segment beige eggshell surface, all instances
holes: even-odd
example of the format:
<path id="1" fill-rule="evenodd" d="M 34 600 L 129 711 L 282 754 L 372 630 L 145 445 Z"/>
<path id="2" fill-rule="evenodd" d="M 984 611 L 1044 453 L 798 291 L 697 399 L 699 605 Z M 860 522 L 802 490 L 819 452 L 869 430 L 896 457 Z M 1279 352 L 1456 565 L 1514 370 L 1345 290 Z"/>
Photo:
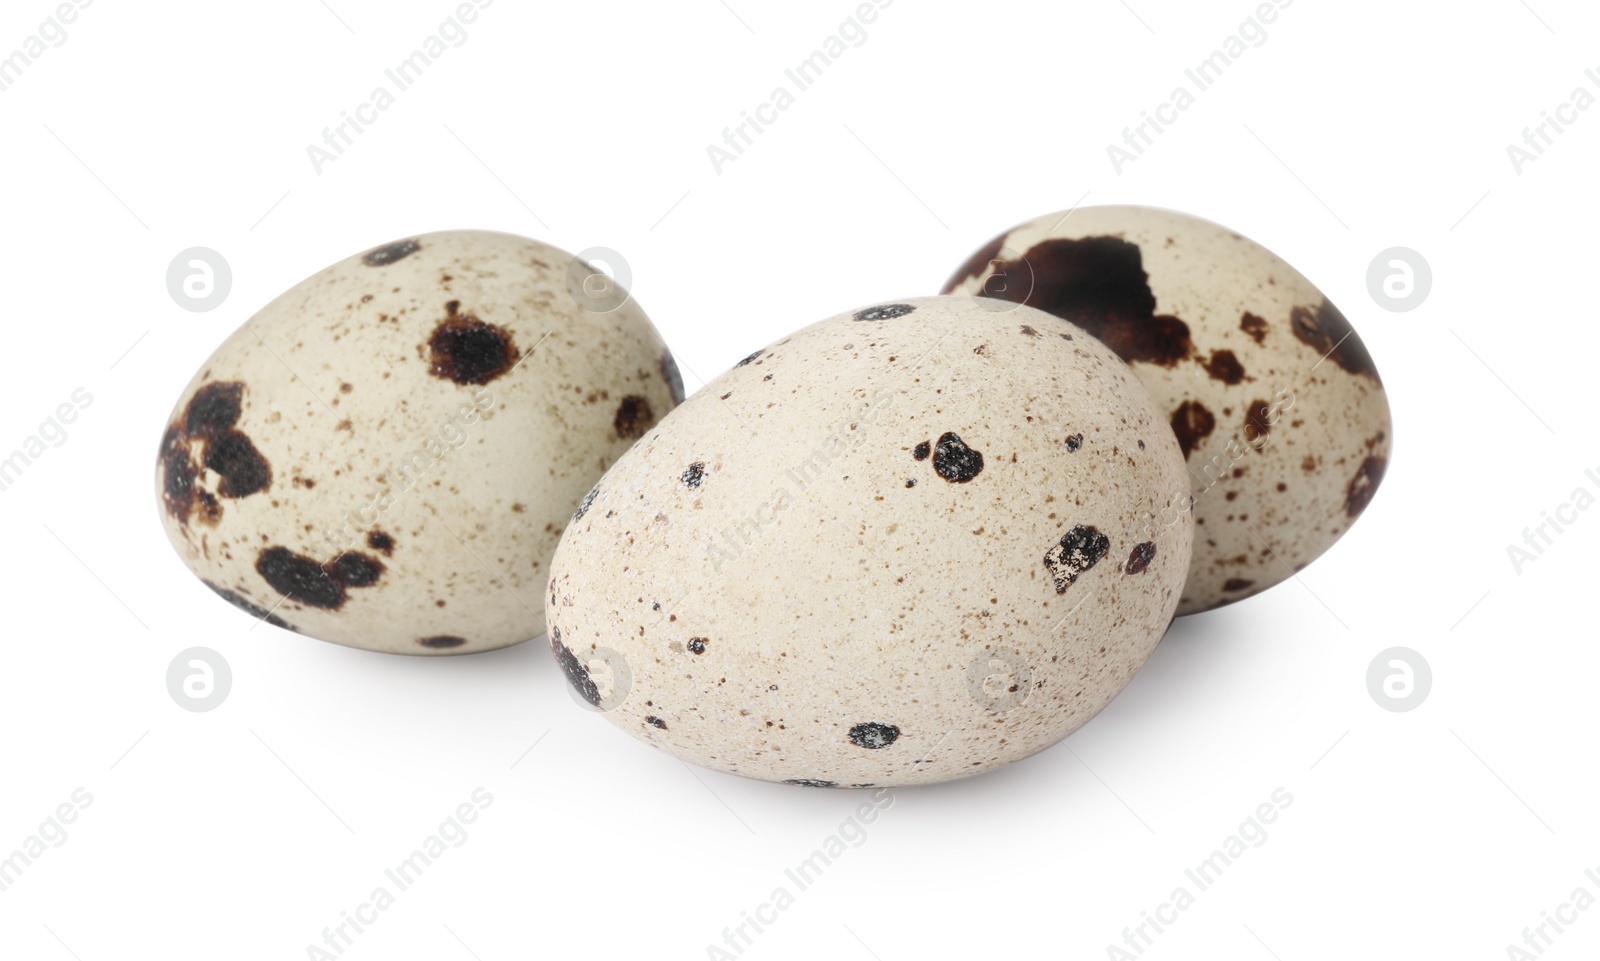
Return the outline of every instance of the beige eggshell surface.
<path id="1" fill-rule="evenodd" d="M 540 600 L 551 554 L 579 499 L 612 462 L 682 398 L 682 381 L 663 342 L 637 304 L 618 293 L 597 300 L 581 282 L 597 272 L 552 246 L 507 234 L 460 231 L 429 234 L 389 244 L 330 266 L 279 297 L 226 339 L 182 392 L 165 429 L 155 475 L 161 523 L 184 563 L 221 597 L 270 624 L 345 645 L 393 653 L 454 654 L 502 648 L 545 632 Z"/>
<path id="2" fill-rule="evenodd" d="M 1033 309 L 961 296 L 886 303 L 817 323 L 749 356 L 677 409 L 618 461 L 584 502 L 557 550 L 546 599 L 552 649 L 575 689 L 625 731 L 696 764 L 757 778 L 814 786 L 864 787 L 927 783 L 976 774 L 1040 751 L 1085 723 L 1129 683 L 1169 626 L 1188 565 L 1192 525 L 1172 502 L 1188 489 L 1176 440 L 1138 380 L 1113 353 L 1072 325 Z"/>
<path id="3" fill-rule="evenodd" d="M 1044 216 L 1008 231 L 975 253 L 943 289 L 1027 304 L 1081 325 L 1127 361 L 1149 390 L 1181 444 L 1192 484 L 1196 546 L 1178 614 L 1195 613 L 1241 600 L 1287 579 L 1318 557 L 1346 532 L 1369 504 L 1388 467 L 1393 431 L 1388 402 L 1373 359 L 1346 317 L 1306 277 L 1261 245 L 1214 223 L 1172 211 L 1136 206 L 1102 206 Z"/>

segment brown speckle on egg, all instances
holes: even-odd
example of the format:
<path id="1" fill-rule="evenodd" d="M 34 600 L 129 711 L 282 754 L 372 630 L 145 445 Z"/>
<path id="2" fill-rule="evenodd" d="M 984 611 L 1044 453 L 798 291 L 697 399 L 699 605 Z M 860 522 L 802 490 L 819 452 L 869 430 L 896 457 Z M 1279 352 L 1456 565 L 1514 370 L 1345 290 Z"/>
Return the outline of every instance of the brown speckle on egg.
<path id="1" fill-rule="evenodd" d="M 1214 430 L 1216 422 L 1214 415 L 1202 404 L 1196 401 L 1185 400 L 1173 413 L 1170 424 L 1178 441 L 1182 455 L 1187 459 Z"/>
<path id="2" fill-rule="evenodd" d="M 916 310 L 916 306 L 901 303 L 879 306 L 859 311 L 854 316 L 855 321 L 880 321 L 894 319 L 908 315 Z"/>
<path id="3" fill-rule="evenodd" d="M 293 631 L 294 627 L 268 609 L 250 601 L 234 591 L 222 588 L 208 581 L 202 582 L 224 600 L 255 618 L 273 626 Z"/>
<path id="4" fill-rule="evenodd" d="M 1194 354 L 1188 326 L 1178 317 L 1156 315 L 1157 303 L 1148 283 L 1139 246 L 1115 236 L 1095 236 L 1078 239 L 1049 239 L 1030 247 L 1019 260 L 996 264 L 995 276 L 1032 276 L 1032 285 L 1006 284 L 996 290 L 985 287 L 983 296 L 1023 303 L 1071 321 L 1100 340 L 1125 360 L 1172 366 Z M 950 293 L 960 282 L 953 279 L 942 292 Z"/>
<path id="5" fill-rule="evenodd" d="M 1319 353 L 1323 358 L 1332 361 L 1345 371 L 1370 378 L 1373 383 L 1381 383 L 1375 363 L 1363 341 L 1357 336 L 1345 315 L 1325 298 L 1317 308 L 1298 306 L 1292 310 L 1290 325 L 1296 338 Z"/>
<path id="6" fill-rule="evenodd" d="M 446 306 L 448 316 L 437 324 L 428 342 L 431 373 L 459 384 L 486 384 L 510 370 L 521 356 L 507 328 L 486 323 L 471 315 L 459 313 L 460 303 L 452 300 Z"/>
<path id="7" fill-rule="evenodd" d="M 1247 406 L 1243 430 L 1245 442 L 1258 451 L 1265 446 L 1267 436 L 1272 428 L 1273 409 L 1268 401 L 1258 399 Z"/>
<path id="8" fill-rule="evenodd" d="M 967 446 L 958 435 L 952 432 L 945 432 L 939 439 L 933 454 L 934 467 L 939 476 L 952 483 L 968 483 L 982 472 L 984 464 L 983 454 Z"/>
<path id="9" fill-rule="evenodd" d="M 1210 377 L 1229 385 L 1239 384 L 1245 377 L 1245 371 L 1232 350 L 1215 350 L 1203 365 Z"/>
<path id="10" fill-rule="evenodd" d="M 421 249 L 421 243 L 416 239 L 408 239 L 389 244 L 373 249 L 362 256 L 362 262 L 369 267 L 383 267 L 397 262 L 415 253 Z"/>
<path id="11" fill-rule="evenodd" d="M 1347 516 L 1353 519 L 1359 517 L 1370 503 L 1385 473 L 1387 462 L 1383 457 L 1365 457 L 1357 472 L 1348 485 L 1345 502 L 1345 511 Z"/>
<path id="12" fill-rule="evenodd" d="M 1096 565 L 1110 551 L 1109 539 L 1093 526 L 1079 525 L 1074 527 L 1045 553 L 1044 564 L 1053 579 L 1056 593 L 1063 594 L 1082 574 Z"/>
<path id="13" fill-rule="evenodd" d="M 659 366 L 662 376 L 668 387 L 674 405 L 682 403 L 685 398 L 685 389 L 678 366 L 670 350 L 662 350 L 659 361 Z"/>
<path id="14" fill-rule="evenodd" d="M 448 635 L 438 635 L 419 639 L 417 643 L 424 647 L 437 650 L 453 649 L 464 646 L 468 643 L 466 639 L 458 636 Z"/>
<path id="15" fill-rule="evenodd" d="M 1131 576 L 1143 573 L 1147 568 L 1156 555 L 1156 545 L 1152 542 L 1147 541 L 1139 544 L 1134 547 L 1124 567 L 1124 573 Z"/>
<path id="16" fill-rule="evenodd" d="M 637 395 L 630 395 L 623 398 L 617 409 L 613 422 L 613 426 L 619 438 L 635 440 L 643 436 L 656 421 L 647 399 Z"/>
<path id="17" fill-rule="evenodd" d="M 282 546 L 265 549 L 258 555 L 255 568 L 268 585 L 292 602 L 336 611 L 344 605 L 347 597 L 346 586 L 367 586 L 376 580 L 376 573 L 364 564 L 347 562 L 343 565 L 324 564 Z M 347 585 L 343 579 L 347 573 L 362 583 Z"/>
<path id="18" fill-rule="evenodd" d="M 211 382 L 197 389 L 181 416 L 164 434 L 159 462 L 163 476 L 164 500 L 168 513 L 180 523 L 187 523 L 198 502 L 200 520 L 215 525 L 223 514 L 216 496 L 235 499 L 266 491 L 271 486 L 272 474 L 270 465 L 248 436 L 234 427 L 241 417 L 244 384 L 237 382 Z M 201 482 L 207 470 L 217 477 L 215 494 L 203 489 Z M 198 447 L 198 464 L 190 450 Z"/>
<path id="19" fill-rule="evenodd" d="M 865 722 L 853 726 L 848 733 L 849 741 L 858 747 L 873 750 L 886 748 L 894 744 L 901 737 L 901 729 L 896 725 L 879 722 Z"/>
<path id="20" fill-rule="evenodd" d="M 1268 325 L 1264 318 L 1246 311 L 1242 315 L 1239 327 L 1259 345 L 1264 344 Z"/>

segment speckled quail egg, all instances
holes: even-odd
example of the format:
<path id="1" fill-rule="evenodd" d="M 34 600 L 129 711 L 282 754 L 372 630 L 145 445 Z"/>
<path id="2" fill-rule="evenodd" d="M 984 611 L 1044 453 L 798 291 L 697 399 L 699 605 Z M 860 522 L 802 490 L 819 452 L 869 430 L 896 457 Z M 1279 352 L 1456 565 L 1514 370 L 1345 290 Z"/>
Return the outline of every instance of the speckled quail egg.
<path id="1" fill-rule="evenodd" d="M 453 654 L 502 648 L 544 633 L 541 594 L 556 543 L 580 498 L 614 460 L 683 398 L 674 360 L 641 309 L 597 272 L 573 256 L 534 240 L 491 232 L 455 231 L 404 239 L 341 261 L 287 291 L 238 329 L 208 359 L 180 396 L 161 441 L 155 483 L 163 528 L 185 564 L 220 597 L 273 625 L 341 644 L 392 653 Z"/>
<path id="2" fill-rule="evenodd" d="M 1191 614 L 1239 601 L 1287 579 L 1317 558 L 1348 530 L 1372 500 L 1389 462 L 1393 430 L 1386 394 L 1372 357 L 1344 314 L 1306 277 L 1260 244 L 1207 220 L 1163 209 L 1103 205 L 1044 216 L 1006 232 L 979 250 L 946 282 L 944 293 L 958 291 L 1030 305 L 1080 325 L 1117 353 L 1144 382 L 1178 438 L 1192 484 L 1195 537 L 1193 559 L 1178 614 Z"/>
<path id="3" fill-rule="evenodd" d="M 1140 382 L 1111 351 L 1074 325 L 1029 307 L 999 313 L 968 297 L 935 297 L 880 304 L 817 323 L 750 355 L 668 416 L 612 467 L 582 503 L 556 551 L 546 601 L 552 650 L 577 692 L 627 732 L 694 763 L 751 777 L 811 786 L 889 786 L 936 782 L 986 771 L 1040 751 L 1085 723 L 1131 681 L 1169 626 L 1189 563 L 1192 525 L 1173 503 L 1188 491 L 1177 442 Z"/>

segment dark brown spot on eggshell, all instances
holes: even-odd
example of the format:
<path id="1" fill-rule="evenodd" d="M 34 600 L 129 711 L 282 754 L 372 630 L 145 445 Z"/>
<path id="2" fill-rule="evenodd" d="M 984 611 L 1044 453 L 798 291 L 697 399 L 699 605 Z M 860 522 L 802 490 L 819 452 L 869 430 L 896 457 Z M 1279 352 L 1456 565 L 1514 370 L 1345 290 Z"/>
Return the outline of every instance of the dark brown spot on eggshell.
<path id="1" fill-rule="evenodd" d="M 446 305 L 447 317 L 438 324 L 429 340 L 430 372 L 436 376 L 461 384 L 486 384 L 510 370 L 518 361 L 520 354 L 507 329 L 459 312 L 459 301 L 452 301 Z"/>
<path id="2" fill-rule="evenodd" d="M 1155 314 L 1157 305 L 1144 270 L 1139 246 L 1117 237 L 1099 236 L 1076 239 L 1048 239 L 1034 245 L 1017 261 L 1003 261 L 996 265 L 996 275 L 1020 275 L 1030 270 L 1034 281 L 1025 289 L 1016 284 L 982 291 L 983 296 L 1023 303 L 1079 325 L 1128 362 L 1140 361 L 1171 367 L 1195 353 L 1188 326 L 1179 318 Z"/>
<path id="3" fill-rule="evenodd" d="M 467 639 L 457 636 L 441 635 L 418 639 L 418 644 L 433 649 L 450 649 L 467 645 Z"/>
<path id="4" fill-rule="evenodd" d="M 588 704 L 598 707 L 602 699 L 599 689 L 583 662 L 561 642 L 559 630 L 552 630 L 551 641 L 552 650 L 569 683 Z"/>
<path id="5" fill-rule="evenodd" d="M 1064 594 L 1080 575 L 1091 568 L 1107 555 L 1110 548 L 1109 538 L 1091 526 L 1079 525 L 1072 528 L 1044 555 L 1044 565 L 1052 576 L 1057 594 Z"/>
<path id="6" fill-rule="evenodd" d="M 196 514 L 198 520 L 208 526 L 215 526 L 219 523 L 222 516 L 222 509 L 220 503 L 212 493 L 201 489 L 195 492 Z"/>
<path id="7" fill-rule="evenodd" d="M 1211 377 L 1228 385 L 1235 385 L 1241 382 L 1245 376 L 1244 368 L 1235 355 L 1231 350 L 1215 350 L 1203 365 Z"/>
<path id="8" fill-rule="evenodd" d="M 367 252 L 362 258 L 364 264 L 370 267 L 380 267 L 392 264 L 409 256 L 421 249 L 419 241 L 415 239 L 407 239 L 382 246 Z"/>
<path id="9" fill-rule="evenodd" d="M 295 601 L 324 609 L 338 609 L 346 600 L 346 589 L 316 560 L 297 554 L 285 547 L 274 547 L 260 552 L 255 568 L 273 589 Z"/>
<path id="10" fill-rule="evenodd" d="M 1186 460 L 1190 455 L 1214 430 L 1216 423 L 1215 417 L 1204 405 L 1197 401 L 1184 401 L 1172 415 L 1171 425 L 1179 443 L 1182 454 Z"/>
<path id="11" fill-rule="evenodd" d="M 244 384 L 237 382 L 213 382 L 199 388 L 186 407 L 183 419 L 183 429 L 186 435 L 193 437 L 205 437 L 234 427 L 241 415 Z"/>
<path id="12" fill-rule="evenodd" d="M 1375 363 L 1361 339 L 1342 312 L 1325 298 L 1318 308 L 1297 307 L 1292 310 L 1290 326 L 1296 338 L 1348 372 L 1369 377 L 1376 383 L 1381 384 Z"/>
<path id="13" fill-rule="evenodd" d="M 1144 572 L 1156 555 L 1156 545 L 1152 542 L 1143 542 L 1134 547 L 1124 567 L 1124 574 L 1129 575 L 1136 575 Z"/>
<path id="14" fill-rule="evenodd" d="M 598 486 L 590 490 L 580 501 L 573 515 L 573 521 L 580 520 L 588 511 L 599 492 Z"/>
<path id="15" fill-rule="evenodd" d="M 613 423 L 617 436 L 622 439 L 635 440 L 643 436 L 655 422 L 652 410 L 647 399 L 637 395 L 631 395 L 623 398 L 616 412 Z"/>
<path id="16" fill-rule="evenodd" d="M 679 478 L 685 486 L 692 489 L 701 487 L 704 479 L 705 467 L 704 462 L 694 462 L 687 467 Z"/>
<path id="17" fill-rule="evenodd" d="M 1262 318 L 1249 312 L 1243 312 L 1240 323 L 1240 329 L 1253 339 L 1258 345 L 1264 344 L 1265 337 L 1267 330 L 1267 322 Z"/>
<path id="18" fill-rule="evenodd" d="M 195 484 L 198 477 L 198 467 L 193 463 L 187 443 L 178 424 L 171 425 L 163 438 L 159 460 L 163 478 L 163 497 L 166 509 L 170 515 L 180 523 L 187 523 L 193 510 L 195 497 Z"/>
<path id="19" fill-rule="evenodd" d="M 662 376 L 669 387 L 670 395 L 674 404 L 681 404 L 685 399 L 685 390 L 679 368 L 670 350 L 663 350 L 659 363 Z"/>
<path id="20" fill-rule="evenodd" d="M 1246 416 L 1243 429 L 1246 442 L 1259 451 L 1265 447 L 1265 439 L 1271 430 L 1272 424 L 1269 420 L 1271 413 L 1271 405 L 1266 400 L 1256 400 L 1246 408 Z"/>
<path id="21" fill-rule="evenodd" d="M 393 537 L 382 530 L 373 530 L 366 535 L 366 542 L 370 548 L 377 550 L 388 556 L 392 555 L 395 544 Z"/>
<path id="22" fill-rule="evenodd" d="M 1001 234 L 973 253 L 968 259 L 945 284 L 941 294 L 948 294 L 959 288 L 968 280 L 981 276 L 997 259 L 1004 247 L 1004 242 L 1008 234 Z"/>
<path id="23" fill-rule="evenodd" d="M 273 589 L 288 597 L 290 601 L 330 610 L 340 609 L 347 599 L 347 588 L 361 588 L 375 583 L 384 571 L 383 565 L 374 558 L 354 552 L 343 552 L 325 565 L 285 547 L 277 546 L 260 551 L 255 567 L 257 571 Z"/>
<path id="24" fill-rule="evenodd" d="M 198 389 L 176 422 L 169 426 L 163 437 L 159 462 L 163 477 L 163 500 L 170 515 L 185 525 L 198 509 L 199 520 L 212 525 L 219 521 L 223 511 L 215 496 L 237 499 L 269 489 L 272 477 L 271 467 L 248 436 L 235 428 L 242 412 L 244 385 L 238 382 L 213 382 Z M 199 485 L 205 469 L 217 475 L 218 483 L 215 495 Z M 198 464 L 191 452 L 191 444 L 199 444 Z"/>
<path id="25" fill-rule="evenodd" d="M 204 584 L 224 600 L 254 617 L 271 625 L 289 630 L 296 631 L 294 627 L 267 609 L 248 600 L 234 591 L 222 588 L 212 582 L 203 580 Z"/>
<path id="26" fill-rule="evenodd" d="M 866 309 L 853 314 L 856 321 L 880 321 L 893 319 L 908 315 L 917 309 L 912 305 L 906 304 L 889 304 Z"/>
<path id="27" fill-rule="evenodd" d="M 355 588 L 370 586 L 380 578 L 385 568 L 381 562 L 366 555 L 354 552 L 345 552 L 335 557 L 329 564 L 329 573 L 346 587 Z"/>
<path id="28" fill-rule="evenodd" d="M 849 741 L 858 747 L 873 750 L 886 748 L 893 744 L 902 734 L 898 726 L 881 722 L 865 722 L 853 726 L 849 731 Z"/>
<path id="29" fill-rule="evenodd" d="M 926 441 L 917 444 L 913 449 L 912 454 L 914 459 L 918 461 L 926 460 L 931 455 L 931 444 Z"/>
<path id="30" fill-rule="evenodd" d="M 218 495 L 231 499 L 240 498 L 266 490 L 270 486 L 272 477 L 270 467 L 248 436 L 236 430 L 228 430 L 220 433 L 205 444 L 203 458 L 205 467 L 219 475 Z"/>
<path id="31" fill-rule="evenodd" d="M 984 460 L 980 452 L 969 447 L 954 432 L 945 432 L 939 439 L 933 454 L 934 469 L 939 476 L 952 483 L 966 483 L 972 481 L 983 470 Z"/>
<path id="32" fill-rule="evenodd" d="M 1359 517 L 1369 505 L 1386 471 L 1386 457 L 1368 456 L 1363 461 L 1357 472 L 1348 485 L 1345 506 L 1347 516 L 1353 519 Z"/>

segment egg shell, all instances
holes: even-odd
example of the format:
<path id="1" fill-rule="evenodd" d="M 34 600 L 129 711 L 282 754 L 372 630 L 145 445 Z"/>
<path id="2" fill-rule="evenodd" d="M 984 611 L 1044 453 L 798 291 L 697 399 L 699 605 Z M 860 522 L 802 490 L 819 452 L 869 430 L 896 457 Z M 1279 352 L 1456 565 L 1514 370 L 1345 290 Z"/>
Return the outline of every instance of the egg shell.
<path id="1" fill-rule="evenodd" d="M 756 778 L 813 786 L 865 787 L 928 783 L 980 773 L 1039 751 L 1085 723 L 1133 678 L 1170 624 L 1189 560 L 1191 525 L 1174 506 L 1188 490 L 1175 438 L 1139 382 L 1116 356 L 1077 327 L 1030 308 L 960 296 L 881 304 L 820 322 L 750 355 L 667 417 L 607 472 L 558 546 L 546 601 L 552 648 L 575 689 L 624 731 L 696 764 Z"/>
<path id="2" fill-rule="evenodd" d="M 155 475 L 161 524 L 185 564 L 221 597 L 269 624 L 345 645 L 392 653 L 455 654 L 502 648 L 544 633 L 541 593 L 554 547 L 580 497 L 624 450 L 683 398 L 677 369 L 661 339 L 636 303 L 596 302 L 580 284 L 596 271 L 548 244 L 500 233 L 452 230 L 398 241 L 336 263 L 286 292 L 229 336 L 183 390 L 165 429 Z"/>
<path id="3" fill-rule="evenodd" d="M 1309 279 L 1260 244 L 1214 223 L 1174 211 L 1135 206 L 1099 206 L 1043 216 L 1004 233 L 976 252 L 942 289 L 1028 304 L 1084 326 L 1119 354 L 1143 380 L 1180 441 L 1192 483 L 1196 530 L 1193 561 L 1178 613 L 1185 616 L 1242 600 L 1288 579 L 1333 546 L 1370 504 L 1389 463 L 1393 432 L 1389 404 L 1374 361 L 1350 322 Z"/>

